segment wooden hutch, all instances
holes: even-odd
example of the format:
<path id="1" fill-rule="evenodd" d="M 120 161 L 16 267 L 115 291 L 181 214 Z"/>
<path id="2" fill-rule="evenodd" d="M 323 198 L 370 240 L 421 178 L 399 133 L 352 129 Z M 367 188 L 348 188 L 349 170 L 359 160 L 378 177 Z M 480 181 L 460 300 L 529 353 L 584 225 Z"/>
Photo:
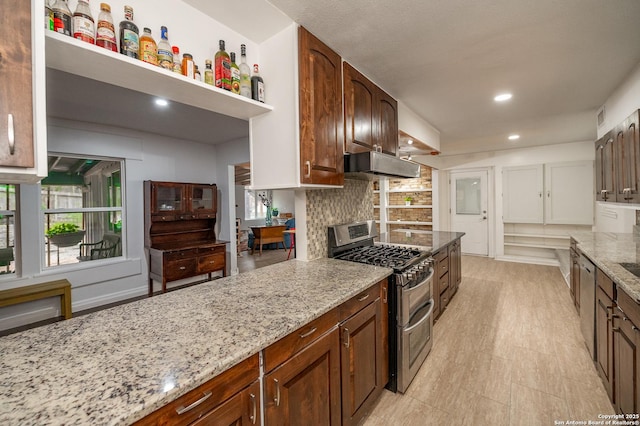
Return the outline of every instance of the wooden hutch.
<path id="1" fill-rule="evenodd" d="M 226 276 L 226 264 L 225 245 L 227 241 L 216 240 L 215 230 L 217 207 L 217 186 L 213 184 L 181 183 L 172 182 L 144 181 L 145 210 L 145 246 L 149 252 L 149 296 L 153 296 L 153 280 L 162 282 L 162 293 L 167 292 L 167 282 L 207 274 L 209 281 L 213 272 L 222 271 L 222 276 Z"/>

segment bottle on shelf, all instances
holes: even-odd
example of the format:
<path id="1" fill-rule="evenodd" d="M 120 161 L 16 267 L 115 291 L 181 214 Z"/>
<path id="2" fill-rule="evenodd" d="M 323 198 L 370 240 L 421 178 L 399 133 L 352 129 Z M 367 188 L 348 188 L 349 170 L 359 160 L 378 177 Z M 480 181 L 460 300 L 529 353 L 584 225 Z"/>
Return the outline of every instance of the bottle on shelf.
<path id="1" fill-rule="evenodd" d="M 195 78 L 195 70 L 194 63 L 192 55 L 188 53 L 184 53 L 183 55 L 182 64 L 182 74 L 188 77 L 189 78 Z"/>
<path id="2" fill-rule="evenodd" d="M 250 69 L 246 59 L 246 45 L 242 44 L 241 47 L 241 62 L 239 66 L 240 76 L 240 94 L 248 98 L 251 98 L 251 84 Z"/>
<path id="3" fill-rule="evenodd" d="M 205 83 L 210 85 L 214 85 L 214 75 L 212 67 L 212 61 L 208 58 L 205 62 L 204 81 Z"/>
<path id="4" fill-rule="evenodd" d="M 124 6 L 124 13 L 125 19 L 119 23 L 120 49 L 120 53 L 138 60 L 140 47 L 139 44 L 139 31 L 137 26 L 133 21 L 133 8 L 130 6 Z"/>
<path id="5" fill-rule="evenodd" d="M 166 26 L 161 26 L 161 38 L 158 44 L 157 48 L 158 64 L 165 69 L 172 70 L 173 66 L 173 53 L 172 48 L 168 40 L 168 32 Z"/>
<path id="6" fill-rule="evenodd" d="M 259 68 L 258 64 L 254 64 L 253 69 L 253 74 L 251 78 L 251 87 L 252 99 L 261 102 L 265 103 L 265 97 L 264 82 L 262 78 L 259 73 Z"/>
<path id="7" fill-rule="evenodd" d="M 143 61 L 158 66 L 157 49 L 157 45 L 154 39 L 153 40 L 151 29 L 145 27 L 143 30 L 143 34 L 140 38 L 140 47 L 139 58 Z"/>
<path id="8" fill-rule="evenodd" d="M 50 0 L 45 0 L 45 29 L 54 30 L 54 19 L 53 10 L 49 1 Z"/>
<path id="9" fill-rule="evenodd" d="M 118 51 L 116 40 L 115 30 L 110 5 L 106 3 L 101 3 L 100 8 L 101 10 L 98 17 L 96 36 L 96 45 L 105 48 L 114 52 Z"/>
<path id="10" fill-rule="evenodd" d="M 238 66 L 235 61 L 236 57 L 235 52 L 231 52 L 230 55 L 231 61 L 230 65 L 231 69 L 231 91 L 236 94 L 240 94 L 240 70 Z"/>
<path id="11" fill-rule="evenodd" d="M 180 59 L 179 48 L 176 46 L 172 46 L 173 60 L 173 69 L 172 67 L 173 72 L 180 74 L 182 74 L 182 64 Z"/>
<path id="12" fill-rule="evenodd" d="M 51 7 L 53 12 L 54 20 L 54 31 L 65 35 L 72 36 L 72 15 L 68 6 L 66 0 L 54 0 Z"/>
<path id="13" fill-rule="evenodd" d="M 228 54 L 225 50 L 225 44 L 224 40 L 219 40 L 219 51 L 215 55 L 215 86 L 227 90 L 231 90 L 231 81 L 230 58 Z"/>
<path id="14" fill-rule="evenodd" d="M 195 68 L 194 75 L 194 79 L 198 81 L 202 81 L 202 77 L 198 67 L 196 64 L 194 67 Z"/>
<path id="15" fill-rule="evenodd" d="M 75 11 L 73 15 L 73 37 L 92 44 L 95 44 L 95 22 L 92 16 L 88 1 L 89 0 L 79 0 Z"/>

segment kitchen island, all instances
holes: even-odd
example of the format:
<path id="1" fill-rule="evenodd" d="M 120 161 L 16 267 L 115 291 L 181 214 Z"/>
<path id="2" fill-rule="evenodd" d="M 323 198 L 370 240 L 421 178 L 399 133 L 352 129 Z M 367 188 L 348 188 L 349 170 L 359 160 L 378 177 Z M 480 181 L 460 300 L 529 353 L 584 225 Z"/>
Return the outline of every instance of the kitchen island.
<path id="1" fill-rule="evenodd" d="M 0 338 L 0 424 L 124 425 L 133 423 L 255 354 L 297 329 L 320 317 L 391 274 L 391 269 L 331 259 L 320 259 L 310 262 L 288 261 L 238 275 L 221 279 Z"/>

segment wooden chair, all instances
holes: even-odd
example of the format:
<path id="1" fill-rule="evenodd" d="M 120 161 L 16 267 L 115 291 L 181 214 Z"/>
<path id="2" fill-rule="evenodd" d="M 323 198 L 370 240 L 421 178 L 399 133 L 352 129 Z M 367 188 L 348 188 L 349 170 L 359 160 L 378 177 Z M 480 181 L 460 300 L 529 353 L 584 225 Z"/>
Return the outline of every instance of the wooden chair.
<path id="1" fill-rule="evenodd" d="M 259 248 L 259 254 L 262 255 L 262 247 L 264 244 L 277 243 L 275 244 L 282 243 L 283 250 L 287 251 L 286 250 L 284 240 L 284 235 L 283 231 L 287 228 L 283 225 L 277 226 L 251 227 L 254 236 L 254 241 L 251 254 L 254 254 L 256 246 L 257 244 Z"/>
<path id="2" fill-rule="evenodd" d="M 109 233 L 105 233 L 102 240 L 95 243 L 84 243 L 80 244 L 80 251 L 79 260 L 93 260 L 113 257 L 122 256 L 122 244 L 120 235 Z"/>

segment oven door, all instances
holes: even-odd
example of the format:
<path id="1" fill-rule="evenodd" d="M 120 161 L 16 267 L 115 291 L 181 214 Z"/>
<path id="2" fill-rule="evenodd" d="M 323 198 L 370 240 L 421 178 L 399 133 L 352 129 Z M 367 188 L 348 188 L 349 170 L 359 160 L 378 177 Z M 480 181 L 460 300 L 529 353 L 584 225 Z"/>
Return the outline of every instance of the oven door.
<path id="1" fill-rule="evenodd" d="M 432 298 L 432 290 L 433 284 L 434 268 L 430 266 L 430 270 L 427 276 L 421 281 L 413 285 L 397 286 L 398 297 L 397 298 L 398 302 L 397 323 L 403 326 L 409 323 L 410 319 L 414 316 L 414 312 L 420 307 L 429 302 Z"/>
<path id="2" fill-rule="evenodd" d="M 404 393 L 413 379 L 432 347 L 433 314 L 434 303 L 432 299 L 416 311 L 411 320 L 405 327 L 398 325 L 398 369 L 397 388 L 398 392 Z"/>

